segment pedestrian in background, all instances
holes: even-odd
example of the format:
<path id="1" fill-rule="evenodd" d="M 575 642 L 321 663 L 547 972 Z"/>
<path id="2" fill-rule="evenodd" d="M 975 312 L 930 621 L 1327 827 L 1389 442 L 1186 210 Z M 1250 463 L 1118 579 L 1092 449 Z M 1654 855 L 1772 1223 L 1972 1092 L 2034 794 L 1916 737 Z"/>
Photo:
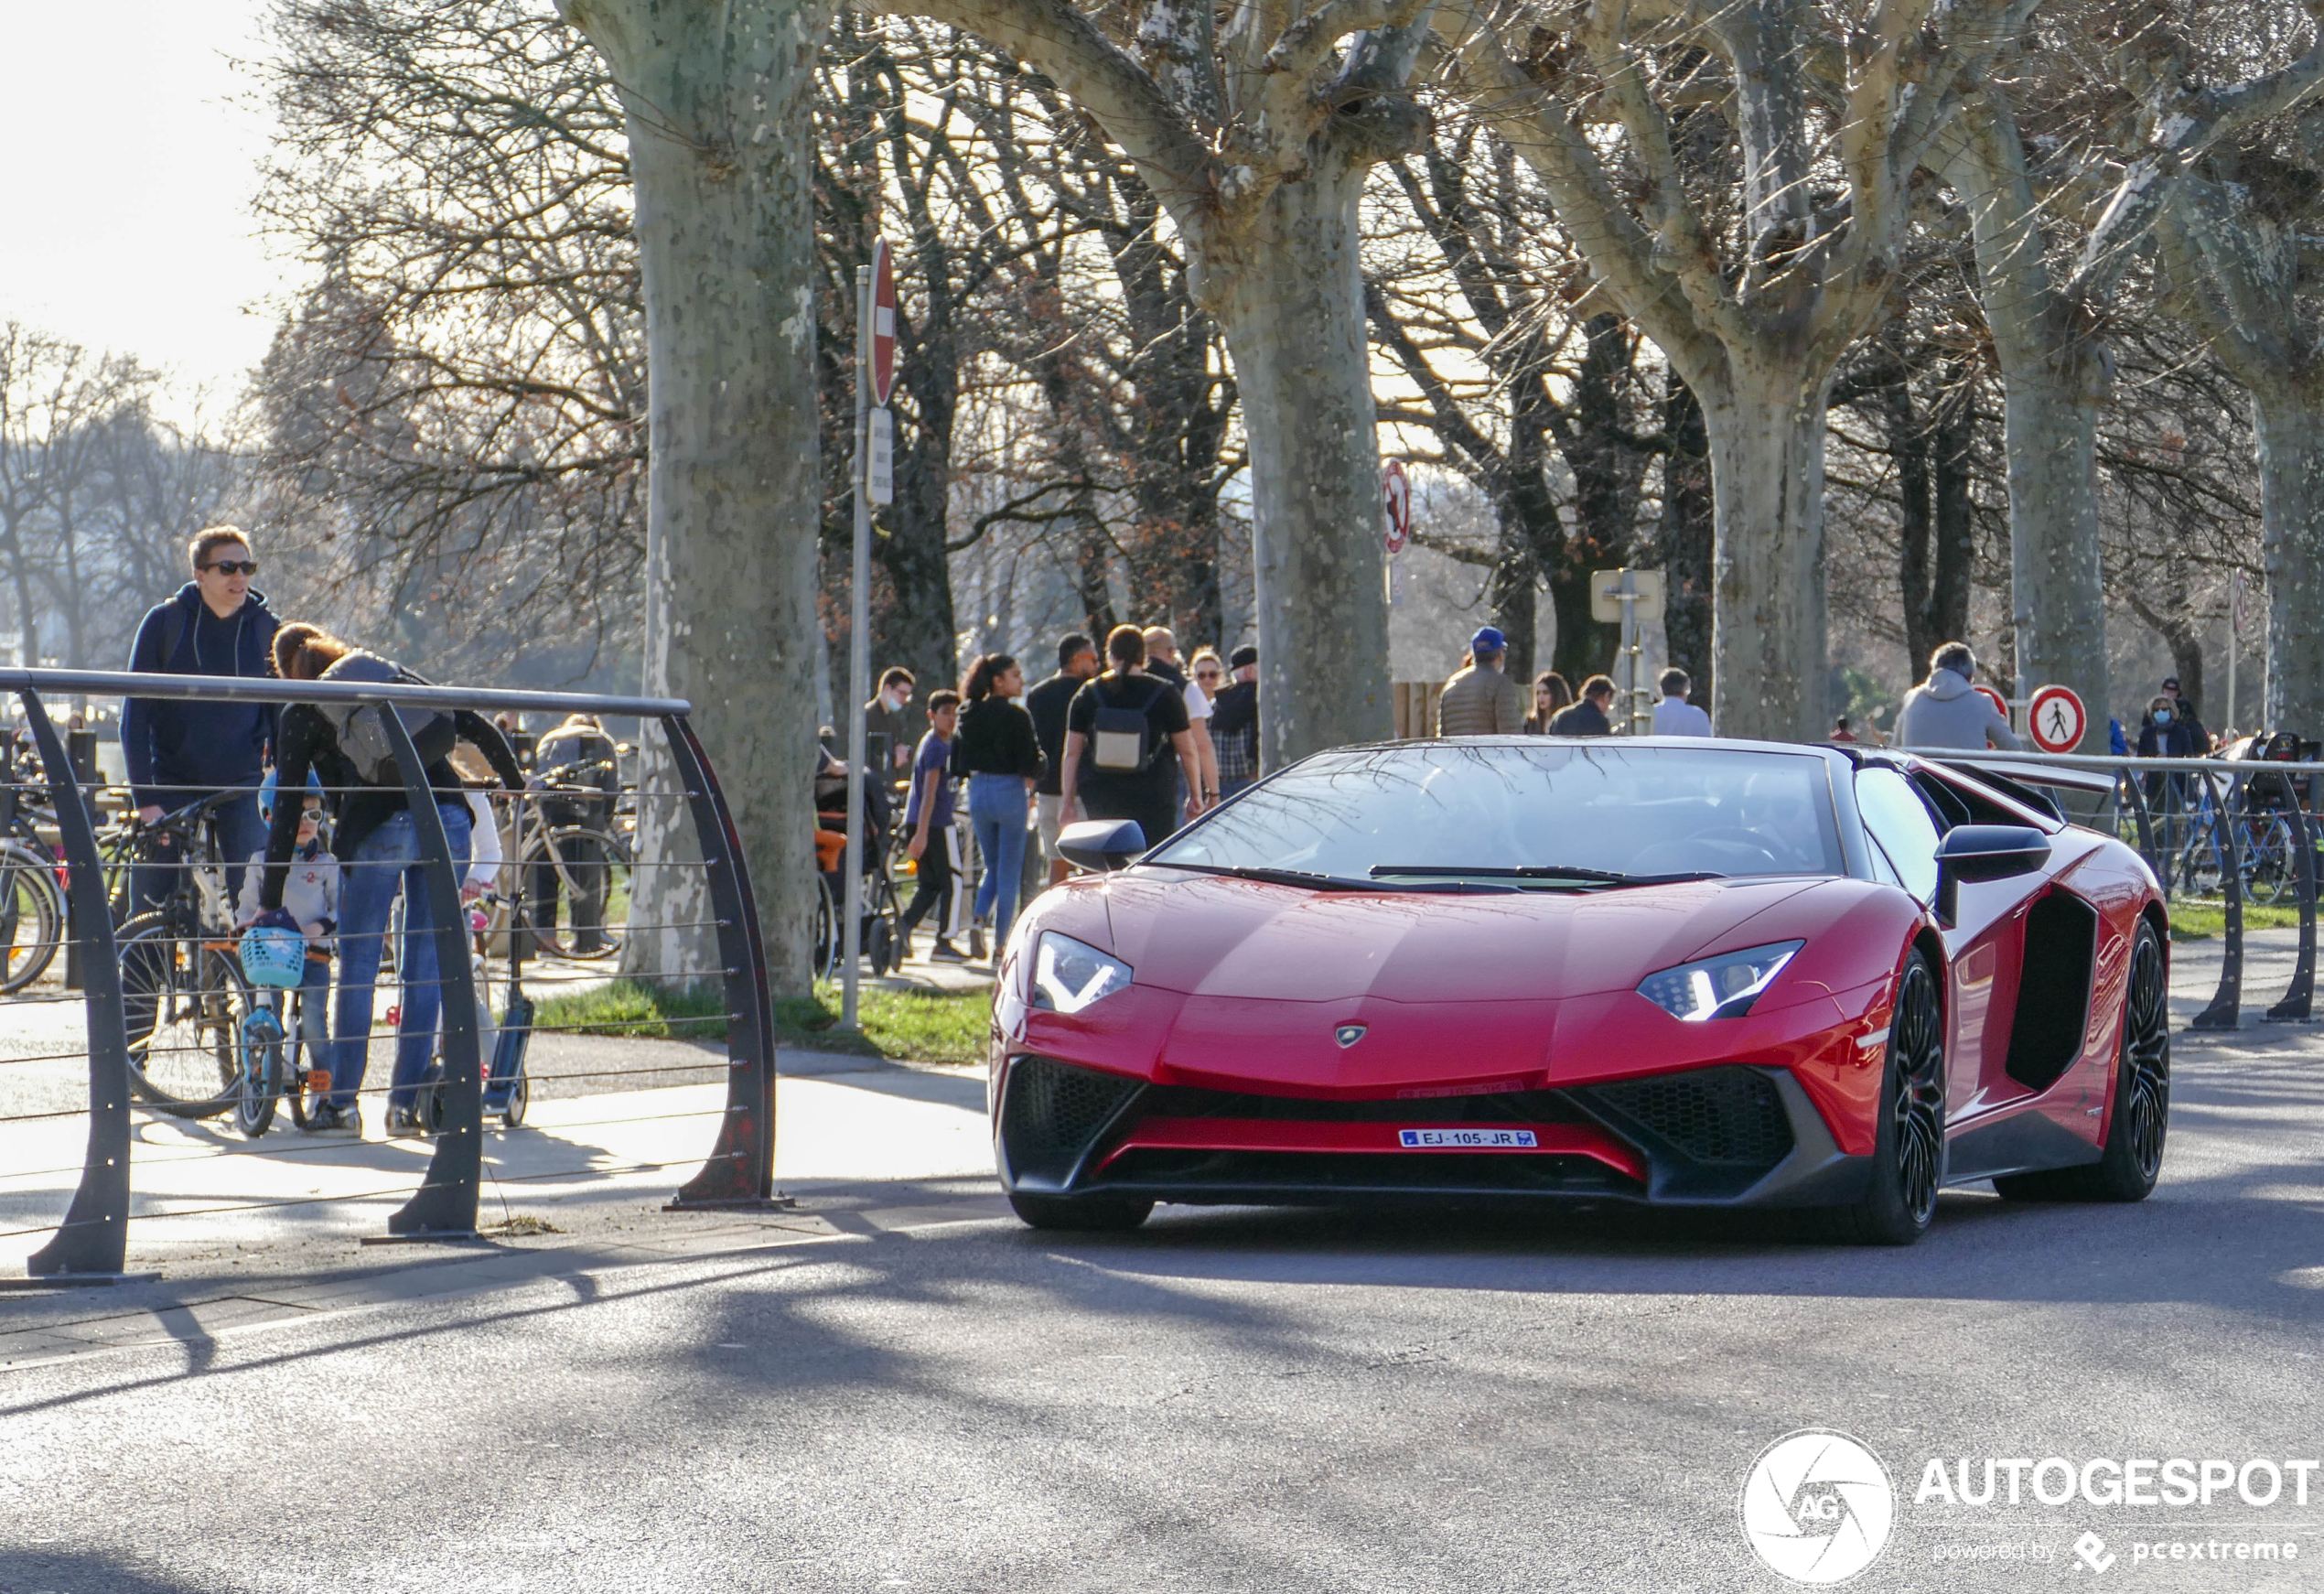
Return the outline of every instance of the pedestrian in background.
<path id="1" fill-rule="evenodd" d="M 1216 696 L 1209 727 L 1218 773 L 1218 795 L 1221 802 L 1252 786 L 1259 775 L 1258 650 L 1247 645 L 1234 650 L 1228 662 L 1233 678 Z"/>
<path id="2" fill-rule="evenodd" d="M 1437 703 L 1436 736 L 1446 737 L 1514 734 L 1523 730 L 1525 712 L 1522 692 L 1501 670 L 1506 658 L 1506 640 L 1498 629 L 1489 626 L 1481 628 L 1470 638 L 1469 664 L 1447 680 Z"/>
<path id="3" fill-rule="evenodd" d="M 2195 704 L 2182 694 L 2178 676 L 2164 677 L 2159 686 L 2161 695 L 2169 699 L 2172 705 L 2172 723 L 2182 727 L 2195 746 L 2208 751 L 2211 740 L 2200 719 Z"/>
<path id="4" fill-rule="evenodd" d="M 1557 714 L 1574 702 L 1574 694 L 1570 685 L 1560 673 L 1552 670 L 1542 672 L 1533 681 L 1533 711 L 1524 721 L 1525 733 L 1537 735 L 1547 734 L 1549 725 Z"/>
<path id="5" fill-rule="evenodd" d="M 1977 663 L 1968 645 L 1952 641 L 1933 651 L 1927 680 L 1908 694 L 1899 716 L 1898 739 L 1901 747 L 1985 750 L 1988 742 L 2008 750 L 2022 750 L 2022 742 L 2003 715 L 1972 684 Z"/>
<path id="6" fill-rule="evenodd" d="M 1710 738 L 1714 733 L 1708 713 L 1688 701 L 1692 680 L 1684 670 L 1673 666 L 1663 671 L 1657 683 L 1662 695 L 1652 713 L 1652 735 Z"/>
<path id="7" fill-rule="evenodd" d="M 256 793 L 279 728 L 275 705 L 223 701 L 129 699 L 124 700 L 121 729 L 124 760 L 139 818 L 148 825 L 170 812 L 221 792 L 245 793 L 216 811 L 228 892 L 240 894 L 246 858 L 266 842 Z M 230 525 L 202 530 L 188 544 L 192 577 L 177 594 L 147 612 L 137 629 L 128 669 L 136 673 L 263 679 L 272 676 L 271 651 L 281 622 L 251 584 L 259 567 L 243 533 Z M 138 910 L 156 905 L 172 893 L 183 851 L 173 846 L 133 872 L 132 894 Z"/>
<path id="8" fill-rule="evenodd" d="M 1146 627 L 1143 633 L 1146 652 L 1145 670 L 1146 674 L 1167 681 L 1183 694 L 1188 679 L 1178 661 L 1175 635 L 1169 628 L 1159 625 Z"/>
<path id="9" fill-rule="evenodd" d="M 1598 674 L 1588 677 L 1583 684 L 1579 700 L 1556 715 L 1551 721 L 1549 734 L 1563 737 L 1603 737 L 1611 735 L 1612 727 L 1608 711 L 1617 690 L 1609 675 Z"/>
<path id="10" fill-rule="evenodd" d="M 1859 738 L 1853 733 L 1850 716 L 1840 715 L 1835 716 L 1834 728 L 1828 739 L 1834 743 L 1845 744 L 1856 744 Z"/>
<path id="11" fill-rule="evenodd" d="M 915 748 L 909 708 L 917 682 L 910 671 L 896 665 L 882 673 L 875 698 L 866 707 L 866 771 L 889 771 L 904 768 L 912 759 Z"/>
<path id="12" fill-rule="evenodd" d="M 1206 646 L 1198 650 L 1189 662 L 1189 680 L 1183 692 L 1188 706 L 1196 767 L 1187 771 L 1181 785 L 1199 794 L 1203 810 L 1214 805 L 1220 797 L 1220 777 L 1216 749 L 1210 728 L 1217 696 L 1226 686 L 1226 666 L 1215 649 Z"/>
<path id="13" fill-rule="evenodd" d="M 1046 764 L 1030 715 L 1015 699 L 1024 689 L 1022 670 L 1013 656 L 995 652 L 977 659 L 961 688 L 965 704 L 959 716 L 952 753 L 952 771 L 967 776 L 970 820 L 984 866 L 978 881 L 974 910 L 975 921 L 992 924 L 991 960 L 997 965 L 1016 913 L 1023 877 L 1025 846 L 1032 796 Z"/>
<path id="14" fill-rule="evenodd" d="M 1200 812 L 1197 799 L 1178 809 L 1178 767 L 1195 758 L 1184 701 L 1174 685 L 1146 673 L 1145 638 L 1137 627 L 1117 626 L 1107 638 L 1109 670 L 1085 683 L 1069 707 L 1060 813 L 1071 824 L 1077 803 L 1091 819 L 1131 820 L 1139 824 L 1147 849 L 1158 845 L 1178 827 L 1180 811 L 1189 821 Z"/>
<path id="15" fill-rule="evenodd" d="M 951 917 L 955 860 L 954 800 L 951 778 L 952 740 L 956 729 L 959 693 L 941 688 L 931 695 L 928 704 L 930 727 L 916 750 L 906 822 L 911 832 L 906 851 L 916 866 L 916 891 L 901 920 L 901 936 L 908 948 L 911 934 L 932 909 L 936 912 L 936 931 L 931 961 L 965 962 L 946 933 Z"/>
<path id="16" fill-rule="evenodd" d="M 552 830 L 578 831 L 562 839 L 553 853 L 544 847 L 525 881 L 525 926 L 522 938 L 522 956 L 538 955 L 533 927 L 557 925 L 565 887 L 573 889 L 569 912 L 570 951 L 576 955 L 594 955 L 605 949 L 604 924 L 612 875 L 603 843 L 595 838 L 609 829 L 619 792 L 617 745 L 595 715 L 576 712 L 539 738 L 535 748 L 533 784 L 541 824 Z M 526 833 L 520 807 L 518 835 Z"/>
<path id="17" fill-rule="evenodd" d="M 1067 716 L 1071 700 L 1085 681 L 1098 673 L 1099 663 L 1094 643 L 1086 634 L 1072 630 L 1058 643 L 1058 670 L 1053 675 L 1028 690 L 1024 705 L 1032 721 L 1045 764 L 1037 787 L 1037 828 L 1043 855 L 1049 861 L 1049 882 L 1053 885 L 1067 878 L 1071 867 L 1058 852 Z"/>

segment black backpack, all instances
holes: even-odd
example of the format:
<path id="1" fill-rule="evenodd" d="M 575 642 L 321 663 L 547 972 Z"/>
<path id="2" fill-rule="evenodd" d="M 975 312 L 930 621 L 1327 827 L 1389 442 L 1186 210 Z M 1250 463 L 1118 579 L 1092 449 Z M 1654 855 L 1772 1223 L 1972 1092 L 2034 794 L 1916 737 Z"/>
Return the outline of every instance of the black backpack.
<path id="1" fill-rule="evenodd" d="M 1095 708 L 1092 739 L 1092 764 L 1096 770 L 1110 774 L 1129 775 L 1147 772 L 1155 767 L 1163 741 L 1154 729 L 1149 713 L 1164 694 L 1174 689 L 1166 682 L 1157 681 L 1142 704 L 1134 709 L 1109 705 L 1103 683 L 1095 684 Z M 1131 750 L 1131 738 L 1136 738 L 1135 755 Z"/>
<path id="2" fill-rule="evenodd" d="M 315 705 L 333 727 L 340 751 L 362 781 L 375 786 L 402 786 L 404 781 L 384 719 L 392 705 L 329 703 Z M 448 756 L 458 739 L 451 716 L 433 708 L 403 706 L 394 708 L 414 745 L 424 769 Z M 377 655 L 357 651 L 344 656 L 323 673 L 322 681 L 342 683 L 431 684 L 421 677 Z"/>

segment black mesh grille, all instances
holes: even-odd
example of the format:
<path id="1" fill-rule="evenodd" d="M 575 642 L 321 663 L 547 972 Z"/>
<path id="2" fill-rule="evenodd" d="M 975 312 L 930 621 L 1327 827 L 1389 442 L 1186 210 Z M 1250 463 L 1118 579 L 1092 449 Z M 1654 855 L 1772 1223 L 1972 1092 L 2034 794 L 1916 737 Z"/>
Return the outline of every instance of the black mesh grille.
<path id="1" fill-rule="evenodd" d="M 1141 1108 L 1146 1116 L 1325 1122 L 1388 1122 L 1409 1124 L 1509 1123 L 1562 1123 L 1581 1121 L 1581 1117 L 1558 1092 L 1545 1091 L 1341 1101 L 1230 1092 L 1169 1085 L 1152 1089 Z"/>
<path id="2" fill-rule="evenodd" d="M 1500 1195 L 1636 1196 L 1640 1185 L 1593 1158 L 1553 1154 L 1416 1153 L 1413 1154 L 1236 1152 L 1139 1148 L 1118 1155 L 1092 1182 L 1100 1189 L 1167 1190 L 1169 1199 L 1185 1201 L 1285 1199 L 1326 1201 L 1393 1195 L 1451 1197 Z"/>
<path id="3" fill-rule="evenodd" d="M 1752 1069 L 1727 1067 L 1593 1087 L 1583 1093 L 1592 1104 L 1657 1136 L 1697 1163 L 1770 1167 L 1789 1153 L 1793 1143 L 1788 1118 L 1773 1082 Z"/>
<path id="4" fill-rule="evenodd" d="M 1068 1164 L 1092 1141 L 1106 1122 L 1141 1085 L 1138 1081 L 1075 1067 L 1039 1057 L 1020 1058 L 1010 1071 L 1004 1110 L 1004 1130 L 1012 1160 L 1020 1167 L 1061 1158 Z"/>

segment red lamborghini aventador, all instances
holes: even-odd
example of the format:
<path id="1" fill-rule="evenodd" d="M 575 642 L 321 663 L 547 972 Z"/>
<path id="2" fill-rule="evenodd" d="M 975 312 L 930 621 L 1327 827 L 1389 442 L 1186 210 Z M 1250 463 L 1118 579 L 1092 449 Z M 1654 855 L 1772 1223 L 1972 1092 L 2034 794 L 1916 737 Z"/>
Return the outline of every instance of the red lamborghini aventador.
<path id="1" fill-rule="evenodd" d="M 1942 1187 L 1986 1179 L 2011 1199 L 2135 1201 L 2154 1188 L 2168 1121 L 2168 924 L 2154 877 L 2131 847 L 2065 820 L 2049 788 L 2074 777 L 1843 748 L 1681 740 L 1506 738 L 1340 749 L 1290 766 L 1148 852 L 1135 826 L 1094 822 L 1068 830 L 1068 852 L 1091 871 L 1033 902 L 1010 936 L 995 1003 L 989 1092 L 1000 1176 L 1020 1217 L 1041 1227 L 1131 1227 L 1160 1202 L 1308 1204 L 1450 1199 L 1824 1208 L 1842 1237 L 1903 1244 L 1926 1230 Z"/>

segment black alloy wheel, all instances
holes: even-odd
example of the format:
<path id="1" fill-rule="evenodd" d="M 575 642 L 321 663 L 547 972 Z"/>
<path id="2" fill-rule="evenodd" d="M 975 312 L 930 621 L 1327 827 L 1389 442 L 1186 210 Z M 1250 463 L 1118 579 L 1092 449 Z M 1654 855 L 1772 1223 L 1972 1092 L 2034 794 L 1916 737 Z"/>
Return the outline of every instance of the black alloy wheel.
<path id="1" fill-rule="evenodd" d="M 2157 1180 L 2167 1138 L 2169 1110 L 2169 1022 L 2167 971 L 2161 939 L 2151 922 L 2142 921 L 2134 938 L 2108 1137 L 2098 1160 L 2073 1168 L 2007 1176 L 1993 1180 L 1997 1193 L 2010 1200 L 2068 1201 L 2137 1201 L 2150 1195 Z"/>
<path id="2" fill-rule="evenodd" d="M 1878 1120 L 1867 1188 L 1856 1201 L 1824 1214 L 1830 1237 L 1848 1243 L 1900 1245 L 1915 1243 L 1932 1222 L 1942 1179 L 1945 1096 L 1942 1009 L 1935 976 L 1924 954 L 1915 950 L 1905 964 L 1891 1012 Z"/>

